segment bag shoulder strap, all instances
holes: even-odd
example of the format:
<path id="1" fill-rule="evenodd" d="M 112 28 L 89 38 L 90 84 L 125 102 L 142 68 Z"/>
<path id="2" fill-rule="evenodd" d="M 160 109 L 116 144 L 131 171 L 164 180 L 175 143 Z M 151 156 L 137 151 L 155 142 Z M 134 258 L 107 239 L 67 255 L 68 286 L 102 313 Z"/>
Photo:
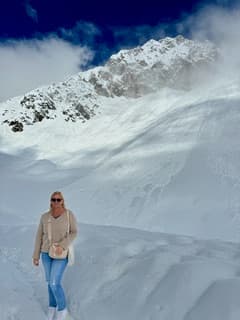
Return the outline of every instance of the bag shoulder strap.
<path id="1" fill-rule="evenodd" d="M 51 245 L 52 239 L 52 231 L 51 228 L 52 230 L 51 226 L 52 228 L 51 223 L 51 217 L 49 212 L 48 221 L 48 238 Z"/>
<path id="2" fill-rule="evenodd" d="M 68 208 L 67 210 L 67 214 L 68 222 L 68 226 L 67 231 L 68 229 L 68 235 L 70 232 L 70 216 Z"/>

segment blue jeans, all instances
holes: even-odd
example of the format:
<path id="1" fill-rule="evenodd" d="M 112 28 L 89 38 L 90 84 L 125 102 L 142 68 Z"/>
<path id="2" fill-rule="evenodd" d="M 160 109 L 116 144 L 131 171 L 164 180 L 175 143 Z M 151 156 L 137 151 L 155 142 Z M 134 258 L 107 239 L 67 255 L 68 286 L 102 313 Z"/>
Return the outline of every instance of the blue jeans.
<path id="1" fill-rule="evenodd" d="M 63 274 L 68 262 L 68 258 L 62 259 L 54 259 L 49 256 L 48 253 L 42 252 L 41 255 L 42 262 L 44 267 L 46 280 L 48 284 L 49 304 L 50 307 L 57 307 L 59 311 L 60 311 L 66 308 L 66 302 L 65 295 L 63 289 L 61 285 L 61 281 Z"/>

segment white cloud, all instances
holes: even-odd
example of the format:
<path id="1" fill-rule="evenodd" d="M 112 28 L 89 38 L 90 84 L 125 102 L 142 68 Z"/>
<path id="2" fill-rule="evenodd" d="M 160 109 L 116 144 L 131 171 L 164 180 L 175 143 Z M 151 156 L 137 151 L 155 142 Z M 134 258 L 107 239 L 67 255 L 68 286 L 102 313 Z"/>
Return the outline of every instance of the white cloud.
<path id="1" fill-rule="evenodd" d="M 239 35 L 240 17 L 240 8 L 236 7 L 233 9 L 227 9 L 222 7 L 214 6 L 206 6 L 196 14 L 187 18 L 183 23 L 191 32 L 194 37 L 202 38 L 206 39 L 207 38 L 219 44 L 223 44 L 230 39 L 237 37 Z"/>
<path id="2" fill-rule="evenodd" d="M 26 2 L 25 5 L 25 9 L 28 16 L 36 22 L 38 22 L 38 15 L 37 10 L 32 7 L 29 2 Z"/>
<path id="3" fill-rule="evenodd" d="M 14 96 L 23 94 L 34 88 L 54 82 L 61 81 L 66 77 L 81 71 L 81 67 L 84 67 L 93 57 L 93 52 L 89 49 L 87 47 L 75 46 L 61 39 L 54 37 L 50 37 L 42 40 L 33 40 L 11 41 L 0 43 L 0 85 L 1 89 L 0 94 L 0 102 Z"/>
<path id="4" fill-rule="evenodd" d="M 156 26 L 144 25 L 134 26 L 130 28 L 126 27 L 118 28 L 112 28 L 112 30 L 114 37 L 118 42 L 128 46 L 136 45 L 136 43 L 141 44 L 151 39 L 160 39 L 166 36 L 173 36 L 178 34 L 182 34 L 186 36 L 195 39 L 204 40 L 209 39 L 221 47 L 231 44 L 232 45 L 238 45 L 239 32 L 240 28 L 240 4 L 236 0 L 231 1 L 232 5 L 226 5 L 230 2 L 227 0 L 218 0 L 216 5 L 207 5 L 206 3 L 201 6 L 198 6 L 198 11 L 191 15 L 182 14 L 182 17 L 170 23 L 161 23 L 154 25 Z"/>
<path id="5" fill-rule="evenodd" d="M 234 7 L 230 8 L 224 8 L 220 6 L 207 6 L 201 10 L 195 15 L 190 17 L 185 21 L 183 23 L 183 29 L 188 28 L 191 32 L 191 37 L 194 39 L 201 39 L 199 40 L 207 39 L 215 43 L 220 50 L 222 57 L 219 66 L 219 70 L 230 75 L 230 74 L 236 76 L 240 67 L 240 45 L 239 41 L 240 19 L 240 6 L 235 5 Z"/>

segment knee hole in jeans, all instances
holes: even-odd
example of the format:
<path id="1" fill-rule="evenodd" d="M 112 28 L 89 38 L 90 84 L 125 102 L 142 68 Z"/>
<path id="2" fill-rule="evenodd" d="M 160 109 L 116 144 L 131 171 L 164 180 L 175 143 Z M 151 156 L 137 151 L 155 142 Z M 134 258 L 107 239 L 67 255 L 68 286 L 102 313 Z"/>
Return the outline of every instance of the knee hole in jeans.
<path id="1" fill-rule="evenodd" d="M 50 282 L 49 285 L 52 286 L 56 286 L 59 285 L 55 282 Z"/>

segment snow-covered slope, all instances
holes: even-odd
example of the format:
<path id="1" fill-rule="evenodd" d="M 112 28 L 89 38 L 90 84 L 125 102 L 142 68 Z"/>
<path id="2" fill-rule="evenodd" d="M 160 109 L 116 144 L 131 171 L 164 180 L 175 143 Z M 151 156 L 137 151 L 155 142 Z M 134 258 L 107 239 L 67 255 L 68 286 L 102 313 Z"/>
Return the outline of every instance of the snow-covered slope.
<path id="1" fill-rule="evenodd" d="M 238 87 L 229 86 L 216 89 L 185 92 L 166 90 L 137 99 L 128 100 L 124 98 L 114 99 L 103 107 L 101 113 L 85 124 L 61 122 L 57 120 L 36 124 L 33 131 L 33 126 L 28 126 L 24 132 L 17 136 L 9 130 L 3 136 L 1 145 L 2 151 L 15 150 L 15 160 L 6 162 L 1 168 L 2 176 L 1 193 L 4 200 L 0 205 L 2 214 L 7 207 L 13 213 L 18 210 L 18 219 L 27 216 L 33 222 L 37 213 L 42 210 L 41 204 L 55 188 L 63 190 L 82 222 L 126 226 L 158 231 L 232 240 L 238 240 L 240 235 L 239 168 L 239 151 L 238 141 L 240 136 L 239 125 L 239 106 L 240 100 Z M 12 193 L 22 193 L 20 203 L 12 202 Z M 26 191 L 30 188 L 34 191 L 30 203 Z M 47 181 L 50 187 L 46 188 Z"/>
<path id="2" fill-rule="evenodd" d="M 217 241 L 198 241 L 189 237 L 146 232 L 129 229 L 90 226 L 79 224 L 80 234 L 75 244 L 76 256 L 76 262 L 74 266 L 67 269 L 63 281 L 69 309 L 75 320 L 87 319 L 110 320 L 160 320 L 239 320 L 239 297 L 240 291 L 239 266 L 240 262 L 239 245 Z M 47 286 L 45 282 L 42 265 L 36 269 L 31 266 L 32 242 L 34 237 L 35 227 L 31 225 L 11 227 L 0 225 L 0 239 L 1 243 L 0 260 L 1 297 L 0 302 L 1 320 L 15 319 L 20 320 L 44 319 L 47 308 Z"/>

